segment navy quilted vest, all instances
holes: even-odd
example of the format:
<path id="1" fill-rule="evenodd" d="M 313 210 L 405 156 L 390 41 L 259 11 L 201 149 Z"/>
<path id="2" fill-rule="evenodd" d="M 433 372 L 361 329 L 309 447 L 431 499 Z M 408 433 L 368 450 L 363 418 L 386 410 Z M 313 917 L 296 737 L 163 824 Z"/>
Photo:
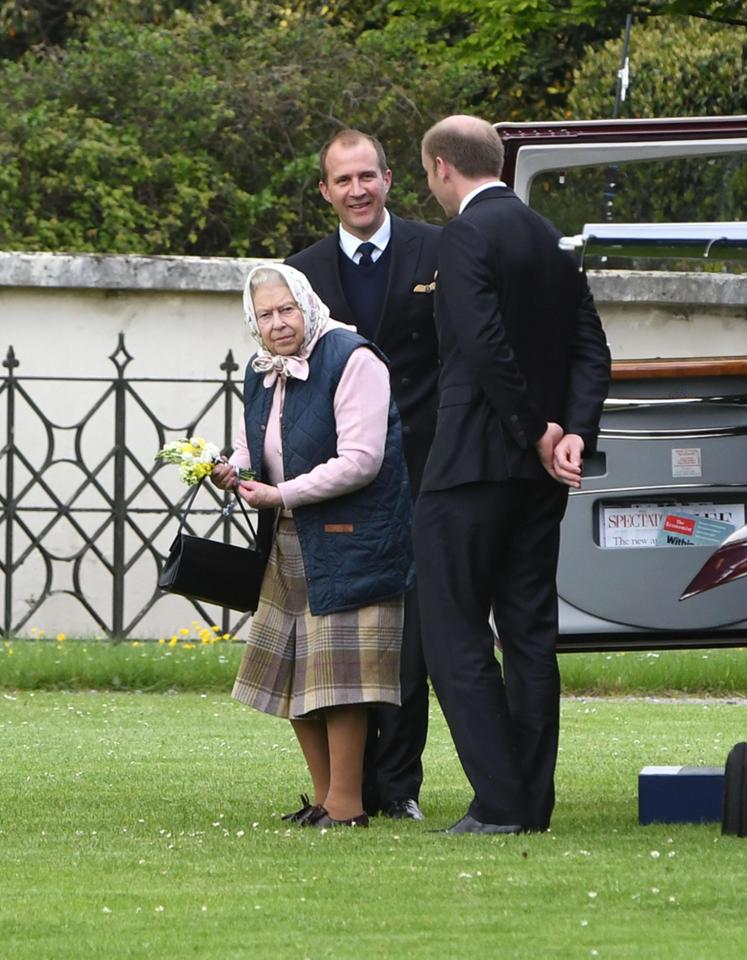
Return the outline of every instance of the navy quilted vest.
<path id="1" fill-rule="evenodd" d="M 376 603 L 404 592 L 414 581 L 410 533 L 411 519 L 411 494 L 403 455 L 399 415 L 392 400 L 390 407 L 385 454 L 380 472 L 370 484 L 351 493 L 327 501 L 294 508 L 293 513 L 304 562 L 310 609 L 314 616 Z M 334 395 L 348 359 L 356 348 L 368 348 L 384 359 L 377 347 L 351 331 L 335 329 L 320 338 L 309 360 L 309 380 L 287 380 L 282 427 L 283 458 L 285 479 L 292 479 L 337 455 Z M 252 465 L 262 463 L 265 431 L 274 389 L 264 389 L 263 376 L 247 366 L 244 395 L 246 432 Z"/>

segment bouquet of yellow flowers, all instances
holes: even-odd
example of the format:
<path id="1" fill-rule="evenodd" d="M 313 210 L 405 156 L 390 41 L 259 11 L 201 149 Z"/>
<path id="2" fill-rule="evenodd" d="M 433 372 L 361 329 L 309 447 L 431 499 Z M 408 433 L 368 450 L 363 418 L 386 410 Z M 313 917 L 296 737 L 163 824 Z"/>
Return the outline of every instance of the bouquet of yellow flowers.
<path id="1" fill-rule="evenodd" d="M 212 473 L 214 465 L 225 461 L 216 445 L 207 441 L 201 437 L 192 437 L 167 443 L 156 455 L 155 459 L 178 465 L 181 478 L 187 485 L 195 485 Z M 252 470 L 240 469 L 237 473 L 239 479 L 248 480 L 253 479 L 255 475 Z"/>

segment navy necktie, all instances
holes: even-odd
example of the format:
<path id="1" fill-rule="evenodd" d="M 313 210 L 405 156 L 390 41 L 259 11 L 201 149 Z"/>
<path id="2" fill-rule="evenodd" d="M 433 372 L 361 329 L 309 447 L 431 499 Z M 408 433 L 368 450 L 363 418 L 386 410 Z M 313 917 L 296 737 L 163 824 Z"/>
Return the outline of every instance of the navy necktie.
<path id="1" fill-rule="evenodd" d="M 375 243 L 365 242 L 360 244 L 357 250 L 361 255 L 358 265 L 365 268 L 373 266 L 372 252 L 376 249 Z"/>

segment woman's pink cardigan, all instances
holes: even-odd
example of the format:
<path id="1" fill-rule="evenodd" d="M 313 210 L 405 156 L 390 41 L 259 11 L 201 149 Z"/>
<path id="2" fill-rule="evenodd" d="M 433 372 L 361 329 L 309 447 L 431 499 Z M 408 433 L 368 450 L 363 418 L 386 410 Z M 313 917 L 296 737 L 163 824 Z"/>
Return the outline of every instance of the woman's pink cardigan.
<path id="1" fill-rule="evenodd" d="M 383 462 L 390 401 L 389 369 L 370 349 L 360 348 L 353 352 L 340 379 L 334 398 L 334 408 L 337 431 L 337 456 L 290 480 L 284 480 L 281 438 L 281 426 L 285 387 L 285 381 L 278 376 L 274 385 L 274 394 L 265 436 L 264 461 L 268 482 L 277 486 L 286 509 L 333 498 L 363 487 L 375 478 Z M 251 467 L 243 420 L 230 463 L 243 468 Z"/>

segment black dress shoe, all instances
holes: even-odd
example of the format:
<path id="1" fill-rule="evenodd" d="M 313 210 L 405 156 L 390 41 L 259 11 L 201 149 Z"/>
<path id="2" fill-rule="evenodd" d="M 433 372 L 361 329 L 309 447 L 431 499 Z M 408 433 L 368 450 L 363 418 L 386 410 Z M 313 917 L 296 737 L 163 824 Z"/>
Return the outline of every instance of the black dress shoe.
<path id="1" fill-rule="evenodd" d="M 518 834 L 522 832 L 522 825 L 505 825 L 499 824 L 483 823 L 477 820 L 468 813 L 455 824 L 443 831 L 447 835 L 474 834 L 482 835 L 495 834 Z"/>
<path id="2" fill-rule="evenodd" d="M 322 809 L 320 806 L 312 805 L 307 794 L 301 794 L 300 798 L 302 805 L 300 809 L 294 812 L 282 815 L 281 819 L 291 823 L 303 824 L 306 820 L 318 810 Z"/>
<path id="3" fill-rule="evenodd" d="M 315 807 L 314 813 L 308 816 L 301 822 L 303 826 L 322 828 L 326 828 L 338 826 L 351 827 L 358 827 L 369 828 L 369 816 L 364 812 L 352 818 L 339 820 L 331 818 L 328 812 L 323 806 Z"/>
<path id="4" fill-rule="evenodd" d="M 426 819 L 416 800 L 412 798 L 403 798 L 392 801 L 382 809 L 382 813 L 386 816 L 394 820 L 405 819 L 420 821 Z"/>

